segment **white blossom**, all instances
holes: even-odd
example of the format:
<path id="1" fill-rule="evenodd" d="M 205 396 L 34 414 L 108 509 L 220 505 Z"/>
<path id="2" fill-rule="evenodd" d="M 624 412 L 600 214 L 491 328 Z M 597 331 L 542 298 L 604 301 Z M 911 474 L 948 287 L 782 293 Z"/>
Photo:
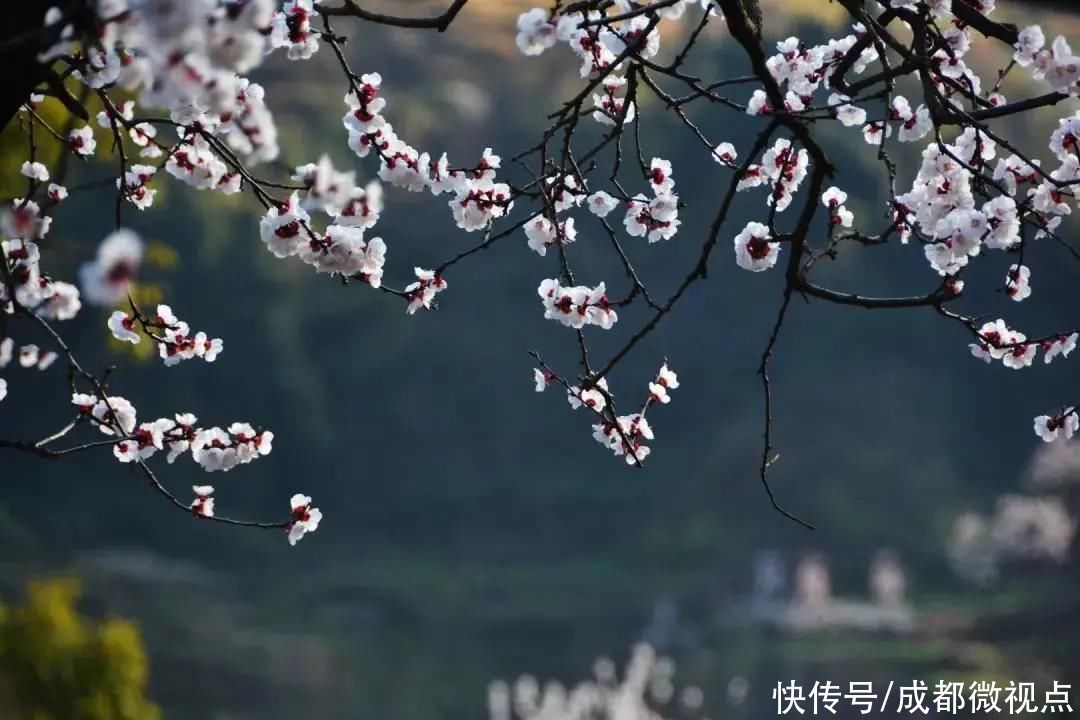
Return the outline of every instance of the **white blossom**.
<path id="1" fill-rule="evenodd" d="M 294 545 L 308 533 L 315 532 L 322 518 L 322 512 L 317 508 L 310 507 L 312 502 L 311 497 L 301 494 L 294 494 L 290 500 L 291 518 L 288 528 L 288 538 L 290 545 Z"/>
<path id="2" fill-rule="evenodd" d="M 776 264 L 780 249 L 780 243 L 771 241 L 771 236 L 766 226 L 757 222 L 750 222 L 734 239 L 736 262 L 741 268 L 754 272 L 758 272 L 770 269 Z"/>
<path id="3" fill-rule="evenodd" d="M 1074 408 L 1070 407 L 1053 416 L 1043 415 L 1034 418 L 1034 428 L 1036 435 L 1046 442 L 1052 442 L 1060 437 L 1066 440 L 1071 439 L 1080 427 L 1080 418 Z"/>
<path id="4" fill-rule="evenodd" d="M 192 488 L 195 498 L 190 506 L 193 513 L 198 516 L 207 517 L 214 517 L 214 512 L 215 500 L 212 495 L 214 491 L 213 486 L 206 485 L 202 486 L 193 486 Z"/>

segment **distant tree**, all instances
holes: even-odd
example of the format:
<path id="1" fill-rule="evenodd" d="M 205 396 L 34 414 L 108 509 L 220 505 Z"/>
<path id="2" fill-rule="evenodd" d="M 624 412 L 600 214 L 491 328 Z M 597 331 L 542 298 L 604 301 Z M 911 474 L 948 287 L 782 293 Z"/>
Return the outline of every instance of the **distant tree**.
<path id="1" fill-rule="evenodd" d="M 1080 60 L 1064 37 L 995 20 L 993 0 L 836 0 L 850 19 L 850 31 L 820 44 L 772 36 L 758 0 L 551 0 L 520 15 L 516 26 L 519 51 L 536 57 L 558 46 L 580 62 L 580 87 L 558 107 L 538 109 L 548 125 L 533 144 L 506 161 L 488 147 L 472 162 L 452 165 L 445 153 L 421 151 L 397 135 L 379 72 L 354 72 L 343 49 L 347 21 L 443 32 L 466 10 L 470 0 L 444 0 L 434 13 L 377 10 L 361 0 L 70 0 L 23 3 L 2 49 L 14 68 L 30 67 L 4 90 L 25 140 L 18 191 L 3 215 L 4 261 L 0 263 L 0 363 L 44 370 L 60 359 L 72 400 L 57 430 L 40 439 L 0 440 L 1 446 L 53 459 L 102 447 L 143 472 L 150 486 L 176 508 L 221 523 L 286 530 L 291 543 L 317 528 L 321 515 L 307 495 L 295 494 L 278 522 L 239 521 L 217 515 L 212 485 L 195 485 L 191 501 L 169 489 L 149 462 L 160 451 L 169 463 L 186 454 L 206 472 L 228 471 L 270 453 L 274 433 L 242 422 L 216 427 L 173 408 L 141 415 L 116 389 L 120 378 L 88 368 L 56 328 L 88 303 L 114 310 L 107 324 L 117 341 L 153 346 L 166 366 L 218 357 L 223 342 L 188 326 L 166 304 L 143 308 L 128 291 L 145 253 L 141 239 L 125 226 L 124 214 L 152 206 L 162 173 L 199 191 L 248 194 L 263 212 L 257 232 L 271 255 L 400 300 L 409 314 L 436 307 L 456 266 L 513 237 L 548 265 L 535 291 L 536 312 L 566 327 L 576 366 L 558 369 L 533 351 L 535 391 L 557 385 L 599 445 L 631 466 L 642 467 L 652 449 L 654 415 L 680 385 L 661 356 L 634 392 L 613 387 L 612 371 L 707 278 L 722 274 L 715 250 L 725 246 L 730 268 L 782 276 L 775 319 L 758 364 L 764 418 L 758 477 L 775 509 L 806 526 L 776 501 L 767 476 L 776 459 L 770 369 L 793 300 L 935 317 L 958 330 L 956 350 L 1010 372 L 1068 357 L 1079 336 L 1071 327 L 1018 327 L 986 309 L 1040 298 L 1033 256 L 1075 263 L 1080 249 L 1065 230 L 1080 182 L 1080 114 L 1066 115 L 1048 137 L 1007 138 L 1004 119 L 1074 102 L 1080 87 Z M 300 62 L 319 52 L 332 54 L 344 93 L 341 143 L 377 167 L 378 180 L 363 186 L 324 157 L 277 177 L 278 132 L 263 88 L 244 77 L 270 53 Z M 62 185 L 70 162 L 107 157 L 115 175 L 78 191 L 102 191 L 116 215 L 113 230 L 78 274 L 78 286 L 48 275 L 50 212 L 76 189 Z M 458 228 L 480 240 L 412 272 L 387 266 L 388 242 L 370 235 L 383 210 L 383 187 L 441 196 Z M 829 286 L 820 269 L 841 256 L 885 246 L 914 255 L 926 268 L 925 284 L 900 296 Z M 655 151 L 641 114 L 667 115 L 700 147 L 700 165 L 675 168 Z M 670 242 L 691 243 L 699 250 L 676 284 L 662 293 L 632 257 Z M 843 186 L 853 190 L 849 153 L 861 152 L 879 165 L 881 207 L 856 220 Z M 1072 436 L 1080 426 L 1073 398 L 1044 398 L 1046 413 L 1022 423 L 1047 442 Z M 707 78 L 687 71 L 714 26 L 745 58 L 741 68 L 713 65 Z M 748 147 L 737 148 L 697 117 L 703 109 L 752 118 L 759 130 Z M 584 278 L 572 244 L 585 241 L 611 249 L 607 277 Z M 713 208 L 686 208 L 677 186 L 701 176 L 718 185 Z M 692 239 L 679 229 L 688 209 L 712 219 L 707 233 Z M 987 73 L 968 60 L 982 47 L 996 49 L 1001 64 Z M 735 202 L 745 196 L 757 219 L 734 228 Z M 604 357 L 589 340 L 602 331 L 621 339 Z M 1019 75 L 1025 82 L 1021 97 L 1004 97 L 1003 82 Z M 825 129 L 846 138 L 845 152 L 830 154 Z M 85 427 L 96 440 L 72 440 Z M 508 380 L 492 376 L 493 393 Z"/>
<path id="2" fill-rule="evenodd" d="M 130 622 L 118 619 L 92 620 L 79 615 L 75 606 L 80 593 L 79 582 L 71 579 L 53 579 L 30 583 L 24 605 L 0 605 L 0 696 L 6 716 L 18 720 L 156 720 L 160 715 L 158 708 L 146 698 L 148 666 L 138 629 Z"/>

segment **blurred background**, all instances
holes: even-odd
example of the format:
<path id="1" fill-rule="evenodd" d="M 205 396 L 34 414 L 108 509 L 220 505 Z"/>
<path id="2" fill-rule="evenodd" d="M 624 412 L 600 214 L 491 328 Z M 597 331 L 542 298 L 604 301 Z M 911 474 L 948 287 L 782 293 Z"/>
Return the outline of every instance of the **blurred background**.
<path id="1" fill-rule="evenodd" d="M 274 260 L 257 238 L 261 210 L 249 196 L 211 198 L 162 177 L 154 209 L 126 217 L 152 248 L 138 279 L 141 298 L 161 298 L 192 324 L 224 338 L 226 351 L 215 364 L 166 369 L 106 340 L 105 311 L 90 309 L 63 329 L 90 366 L 118 365 L 113 387 L 150 418 L 189 410 L 210 425 L 246 420 L 275 431 L 271 457 L 211 479 L 188 461 L 163 469 L 163 481 L 183 498 L 191 485 L 213 480 L 221 514 L 276 518 L 292 492 L 310 493 L 327 516 L 318 533 L 291 549 L 282 534 L 212 526 L 175 511 L 106 452 L 53 463 L 8 453 L 0 457 L 0 694 L 42 697 L 39 718 L 242 719 L 315 718 L 460 719 L 485 717 L 489 681 L 526 672 L 571 683 L 588 675 L 596 656 L 624 660 L 632 644 L 645 639 L 678 662 L 680 682 L 701 687 L 711 718 L 771 718 L 776 681 L 1009 680 L 1038 682 L 1080 680 L 1080 553 L 1073 530 L 1080 511 L 1080 443 L 1043 446 L 1031 432 L 1030 418 L 1079 397 L 1078 373 L 1067 363 L 1015 373 L 971 359 L 963 332 L 926 311 L 874 312 L 795 302 L 773 363 L 774 437 L 780 456 L 770 477 L 783 504 L 818 527 L 807 532 L 771 510 L 756 477 L 763 417 L 755 371 L 780 298 L 781 277 L 740 272 L 721 243 L 711 275 L 610 378 L 614 392 L 636 394 L 666 356 L 683 386 L 650 417 L 657 437 L 646 471 L 629 469 L 592 441 L 586 419 L 568 411 L 560 392 L 533 393 L 531 349 L 559 368 L 572 368 L 577 354 L 568 330 L 543 318 L 533 290 L 557 265 L 528 251 L 522 234 L 453 269 L 438 310 L 407 317 L 399 299 L 330 281 L 300 263 Z M 473 0 L 445 35 L 339 22 L 354 70 L 382 73 L 390 121 L 409 143 L 465 165 L 490 146 L 506 160 L 542 133 L 545 115 L 580 87 L 574 58 L 557 50 L 529 60 L 513 48 L 514 20 L 528 3 Z M 340 123 L 345 87 L 328 48 L 306 64 L 275 56 L 257 71 L 282 134 L 282 171 L 324 154 L 367 179 L 376 167 L 350 155 Z M 624 243 L 655 296 L 665 297 L 692 265 L 727 176 L 655 102 L 643 107 L 645 152 L 672 160 L 685 224 L 670 244 Z M 970 275 L 968 307 L 1040 334 L 1076 324 L 1077 288 L 1067 252 L 1049 242 L 1031 257 L 1035 296 L 1021 307 L 996 291 L 1012 259 L 1001 254 Z M 454 227 L 443 200 L 391 190 L 378 232 L 388 243 L 387 283 L 402 286 L 415 264 L 428 267 L 477 241 Z M 879 248 L 848 252 L 820 273 L 835 288 L 876 294 L 916 294 L 937 285 L 920 253 Z M 70 279 L 112 226 L 105 192 L 76 194 L 59 209 L 45 253 L 50 270 Z M 0 437 L 36 437 L 54 427 L 68 401 L 59 366 L 44 374 L 8 369 L 11 392 L 0 411 Z M 885 176 L 856 133 L 822 126 L 858 220 L 878 229 Z M 817 43 L 843 30 L 843 11 L 832 2 L 767 1 L 766 36 Z M 600 229 L 579 212 L 579 238 L 571 250 L 583 282 L 621 280 Z M 760 121 L 717 108 L 691 112 L 710 140 L 746 148 Z M 742 74 L 743 55 L 718 32 L 699 48 L 691 70 L 711 78 Z M 998 1 L 1002 15 L 1080 39 L 1080 15 Z M 1002 126 L 1039 156 L 1057 118 L 1077 109 L 1067 104 Z M 642 316 L 628 310 L 610 336 L 592 333 L 596 354 L 618 347 Z M 5 178 L 16 176 L 25 142 L 9 130 L 3 138 Z M 727 227 L 740 228 L 760 210 L 763 196 L 746 194 Z M 110 167 L 78 167 L 69 186 L 107 176 Z M 917 152 L 900 159 L 902 186 L 917 170 Z M 1028 92 L 1019 72 L 1003 88 L 1007 98 Z M 1007 55 L 988 53 L 985 68 L 1001 67 Z"/>

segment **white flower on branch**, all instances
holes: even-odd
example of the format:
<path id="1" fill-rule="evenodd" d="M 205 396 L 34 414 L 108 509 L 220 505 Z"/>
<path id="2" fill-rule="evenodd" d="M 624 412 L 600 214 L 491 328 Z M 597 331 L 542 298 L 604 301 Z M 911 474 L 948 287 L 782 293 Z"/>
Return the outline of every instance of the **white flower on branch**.
<path id="1" fill-rule="evenodd" d="M 159 450 L 163 450 L 164 433 L 172 428 L 175 424 L 170 420 L 164 419 L 149 423 L 143 423 L 132 433 L 132 437 L 118 442 L 113 448 L 114 455 L 120 462 L 125 463 L 149 459 Z"/>
<path id="2" fill-rule="evenodd" d="M 313 12 L 312 0 L 286 0 L 281 11 L 274 15 L 270 28 L 270 43 L 273 48 L 286 48 L 289 60 L 308 59 L 319 49 L 318 35 L 311 26 L 311 19 Z"/>
<path id="3" fill-rule="evenodd" d="M 542 216 L 538 216 L 525 225 L 524 231 L 528 240 L 528 247 L 542 257 L 546 255 L 548 246 L 555 245 L 566 245 L 572 243 L 576 238 L 577 233 L 573 217 L 554 223 Z"/>
<path id="4" fill-rule="evenodd" d="M 44 183 L 48 181 L 50 176 L 47 167 L 43 164 L 39 162 L 34 162 L 26 161 L 22 163 L 20 171 L 22 175 L 36 182 Z"/>
<path id="5" fill-rule="evenodd" d="M 288 538 L 290 545 L 295 545 L 307 534 L 316 531 L 322 519 L 322 514 L 320 510 L 311 506 L 312 500 L 310 496 L 295 493 L 290 500 L 291 516 L 291 521 L 288 526 Z"/>
<path id="6" fill-rule="evenodd" d="M 535 368 L 534 369 L 533 380 L 536 392 L 543 392 L 547 387 L 552 378 L 548 372 Z"/>
<path id="7" fill-rule="evenodd" d="M 1067 358 L 1072 351 L 1075 350 L 1080 333 L 1075 332 L 1068 335 L 1060 335 L 1057 337 L 1043 342 L 1042 347 L 1044 351 L 1044 362 L 1047 364 L 1051 363 L 1055 357 Z"/>
<path id="8" fill-rule="evenodd" d="M 54 203 L 60 203 L 68 197 L 68 191 L 66 187 L 54 183 L 50 183 L 47 189 L 47 194 L 50 200 Z"/>
<path id="9" fill-rule="evenodd" d="M 604 191 L 597 191 L 588 196 L 587 202 L 588 210 L 598 217 L 604 218 L 619 205 L 619 201 Z"/>
<path id="10" fill-rule="evenodd" d="M 740 268 L 754 272 L 759 272 L 770 269 L 776 264 L 780 249 L 780 243 L 773 242 L 767 226 L 757 222 L 750 222 L 734 239 L 736 262 Z"/>
<path id="11" fill-rule="evenodd" d="M 1009 269 L 1006 278 L 1006 292 L 1012 300 L 1019 302 L 1029 298 L 1032 292 L 1030 284 L 1030 270 L 1027 266 L 1012 264 Z"/>
<path id="12" fill-rule="evenodd" d="M 607 382 L 605 378 L 600 378 L 593 386 L 585 389 L 575 386 L 568 388 L 567 398 L 572 410 L 584 407 L 595 412 L 601 412 L 607 405 L 605 395 L 609 393 Z"/>
<path id="13" fill-rule="evenodd" d="M 192 487 L 195 497 L 191 505 L 191 510 L 195 515 L 205 517 L 214 517 L 214 510 L 215 500 L 212 495 L 214 491 L 214 487 L 208 485 Z"/>
<path id="14" fill-rule="evenodd" d="M 126 399 L 119 396 L 109 396 L 101 400 L 93 398 L 94 402 L 90 410 L 90 414 L 95 421 L 99 430 L 106 435 L 130 435 L 136 427 L 136 408 Z M 73 398 L 73 403 L 81 409 L 87 397 L 78 395 Z"/>
<path id="15" fill-rule="evenodd" d="M 677 232 L 681 222 L 678 217 L 678 196 L 660 193 L 651 199 L 641 193 L 626 203 L 627 209 L 624 219 L 625 231 L 632 236 L 645 237 L 652 243 L 672 238 Z"/>
<path id="16" fill-rule="evenodd" d="M 269 208 L 260 223 L 260 234 L 263 241 L 276 257 L 283 258 L 298 254 L 302 244 L 303 225 L 309 221 L 310 215 L 301 207 L 298 194 L 293 191 L 283 203 Z"/>
<path id="17" fill-rule="evenodd" d="M 81 156 L 86 157 L 92 156 L 95 152 L 96 146 L 93 129 L 88 126 L 82 126 L 71 130 L 68 136 L 68 141 L 72 151 Z"/>
<path id="18" fill-rule="evenodd" d="M 420 308 L 429 309 L 434 306 L 436 295 L 447 288 L 446 280 L 431 270 L 426 270 L 418 267 L 413 269 L 417 280 L 406 287 L 404 293 L 407 303 L 407 312 L 412 315 Z"/>
<path id="19" fill-rule="evenodd" d="M 114 311 L 110 317 L 107 324 L 109 329 L 117 340 L 134 344 L 138 344 L 141 339 L 139 334 L 135 331 L 136 323 L 135 319 L 128 314 L 122 311 Z"/>
<path id="20" fill-rule="evenodd" d="M 1039 416 L 1034 419 L 1034 428 L 1036 435 L 1046 442 L 1051 442 L 1060 438 L 1070 440 L 1080 427 L 1080 420 L 1074 408 L 1069 407 L 1052 416 L 1044 415 Z"/>

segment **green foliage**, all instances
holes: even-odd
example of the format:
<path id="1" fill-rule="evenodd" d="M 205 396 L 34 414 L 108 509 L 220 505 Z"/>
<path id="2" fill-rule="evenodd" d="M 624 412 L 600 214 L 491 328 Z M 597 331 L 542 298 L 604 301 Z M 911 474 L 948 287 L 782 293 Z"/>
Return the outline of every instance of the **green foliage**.
<path id="1" fill-rule="evenodd" d="M 14 709 L 15 720 L 157 720 L 160 710 L 145 697 L 148 674 L 148 664 L 137 626 L 125 620 L 109 619 L 99 622 L 80 616 L 75 606 L 81 592 L 79 581 L 72 579 L 53 579 L 29 583 L 24 605 L 0 607 L 0 691 L 5 706 Z"/>

